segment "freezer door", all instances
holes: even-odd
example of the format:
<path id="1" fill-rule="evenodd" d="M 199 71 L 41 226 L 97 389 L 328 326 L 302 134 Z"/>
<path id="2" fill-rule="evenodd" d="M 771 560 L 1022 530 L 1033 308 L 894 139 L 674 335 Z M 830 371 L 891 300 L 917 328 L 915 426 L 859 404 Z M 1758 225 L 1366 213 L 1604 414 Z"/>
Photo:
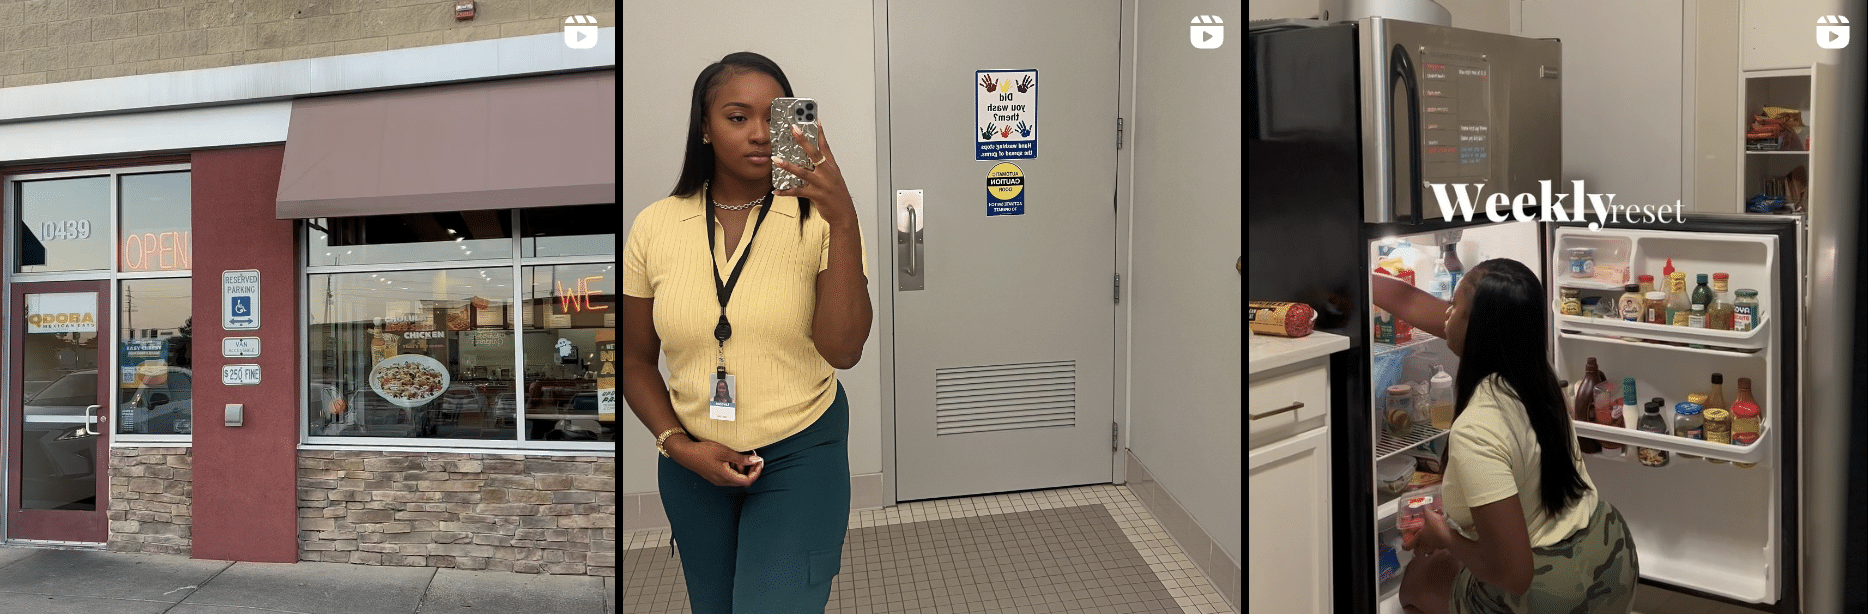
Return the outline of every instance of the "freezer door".
<path id="1" fill-rule="evenodd" d="M 1454 184 L 1466 184 L 1469 199 L 1482 183 L 1485 194 L 1535 192 L 1539 181 L 1561 179 L 1561 44 L 1557 40 L 1528 38 L 1378 18 L 1365 18 L 1359 24 L 1364 202 L 1364 221 L 1372 223 L 1417 223 L 1463 218 L 1465 211 L 1459 210 Z M 1474 222 L 1486 222 L 1477 197 L 1471 199 Z M 1445 185 L 1447 201 L 1443 204 L 1430 184 Z"/>

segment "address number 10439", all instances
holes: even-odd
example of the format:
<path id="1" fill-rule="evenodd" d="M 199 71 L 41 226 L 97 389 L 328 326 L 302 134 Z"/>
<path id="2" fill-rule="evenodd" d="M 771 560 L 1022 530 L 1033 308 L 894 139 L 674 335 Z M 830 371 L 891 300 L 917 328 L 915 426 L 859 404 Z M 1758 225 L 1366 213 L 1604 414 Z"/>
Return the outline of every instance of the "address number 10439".
<path id="1" fill-rule="evenodd" d="M 87 220 L 65 220 L 63 221 L 48 221 L 41 223 L 40 241 L 61 240 L 79 240 L 91 238 L 91 222 Z"/>

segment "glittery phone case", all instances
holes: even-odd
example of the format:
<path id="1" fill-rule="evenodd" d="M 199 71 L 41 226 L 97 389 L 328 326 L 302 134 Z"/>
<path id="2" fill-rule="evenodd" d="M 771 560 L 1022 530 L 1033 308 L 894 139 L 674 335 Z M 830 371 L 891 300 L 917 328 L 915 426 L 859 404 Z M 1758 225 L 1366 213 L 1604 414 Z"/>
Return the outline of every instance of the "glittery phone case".
<path id="1" fill-rule="evenodd" d="M 805 137 L 814 147 L 818 145 L 817 106 L 812 98 L 781 98 L 773 99 L 771 105 L 770 138 L 774 157 L 806 169 L 813 169 L 814 165 L 798 142 L 793 138 L 791 127 L 795 125 L 801 129 Z M 772 181 L 774 189 L 781 190 L 797 188 L 803 185 L 802 180 L 775 165 L 772 169 Z"/>

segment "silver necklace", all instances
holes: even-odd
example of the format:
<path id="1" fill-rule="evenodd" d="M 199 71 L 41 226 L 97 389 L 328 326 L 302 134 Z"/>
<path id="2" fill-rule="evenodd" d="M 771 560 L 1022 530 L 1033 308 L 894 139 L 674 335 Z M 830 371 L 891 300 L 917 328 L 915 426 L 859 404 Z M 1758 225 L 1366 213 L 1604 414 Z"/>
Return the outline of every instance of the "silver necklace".
<path id="1" fill-rule="evenodd" d="M 755 205 L 764 200 L 764 196 L 760 198 L 745 204 L 737 206 L 728 206 L 722 205 L 715 201 L 709 198 L 710 203 L 717 208 L 724 210 L 733 210 L 735 211 L 747 209 Z M 710 182 L 704 182 L 703 190 L 705 194 L 710 194 Z"/>

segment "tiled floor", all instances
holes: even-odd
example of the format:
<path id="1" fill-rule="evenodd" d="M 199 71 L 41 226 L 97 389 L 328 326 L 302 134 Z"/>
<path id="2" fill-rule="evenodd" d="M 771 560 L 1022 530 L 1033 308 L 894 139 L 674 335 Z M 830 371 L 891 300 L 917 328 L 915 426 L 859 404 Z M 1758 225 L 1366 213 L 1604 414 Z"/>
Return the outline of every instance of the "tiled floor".
<path id="1" fill-rule="evenodd" d="M 834 580 L 827 612 L 925 614 L 976 613 L 1153 613 L 1212 614 L 1233 612 L 1193 564 L 1125 486 L 1103 485 L 903 504 L 887 510 L 852 512 L 843 555 L 842 573 Z M 650 614 L 676 614 L 689 612 L 678 557 L 671 557 L 668 531 L 642 531 L 623 534 L 623 612 Z"/>
<path id="2" fill-rule="evenodd" d="M 1638 586 L 1633 610 L 1634 614 L 1757 614 L 1761 610 L 1750 609 L 1722 602 L 1712 601 L 1644 584 Z"/>

